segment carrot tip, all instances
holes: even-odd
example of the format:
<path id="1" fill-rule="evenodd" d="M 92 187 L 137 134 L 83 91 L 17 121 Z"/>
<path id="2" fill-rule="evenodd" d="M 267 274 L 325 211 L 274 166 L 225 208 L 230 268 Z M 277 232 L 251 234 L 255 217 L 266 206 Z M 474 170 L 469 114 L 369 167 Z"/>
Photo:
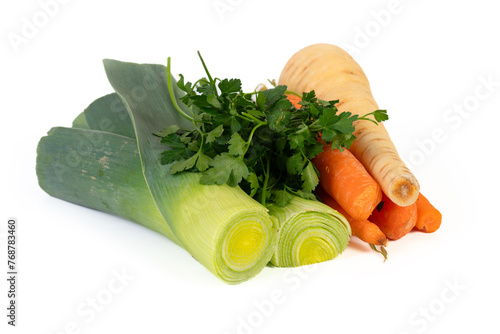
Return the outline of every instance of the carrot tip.
<path id="1" fill-rule="evenodd" d="M 378 244 L 382 246 L 387 246 L 388 240 L 387 242 L 387 238 L 383 237 L 385 238 L 381 238 L 378 240 Z"/>
<path id="2" fill-rule="evenodd" d="M 388 258 L 388 254 L 384 246 L 380 246 L 380 250 L 376 248 L 377 247 L 373 244 L 370 244 L 371 248 L 376 252 L 380 254 L 384 257 L 384 263 Z"/>

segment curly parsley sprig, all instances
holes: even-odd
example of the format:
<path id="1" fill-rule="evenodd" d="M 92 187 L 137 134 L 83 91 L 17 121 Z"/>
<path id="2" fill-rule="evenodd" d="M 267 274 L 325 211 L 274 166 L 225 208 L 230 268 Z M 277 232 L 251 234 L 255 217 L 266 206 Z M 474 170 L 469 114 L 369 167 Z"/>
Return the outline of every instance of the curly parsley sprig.
<path id="1" fill-rule="evenodd" d="M 167 64 L 168 89 L 175 108 L 181 115 L 193 123 L 195 129 L 181 129 L 176 125 L 172 125 L 156 134 L 168 148 L 161 155 L 161 164 L 170 164 L 170 173 L 174 174 L 186 171 L 203 173 L 199 181 L 203 184 L 211 184 L 235 186 L 239 185 L 251 196 L 265 205 L 270 202 L 280 206 L 286 205 L 293 194 L 306 198 L 315 199 L 314 190 L 319 182 L 318 173 L 311 160 L 322 151 L 324 143 L 338 149 L 349 148 L 355 138 L 353 122 L 359 120 L 368 120 L 377 124 L 388 119 L 387 112 L 383 110 L 377 110 L 361 117 L 348 112 L 338 113 L 336 106 L 339 100 L 325 101 L 318 99 L 313 91 L 303 93 L 301 97 L 300 108 L 296 108 L 287 98 L 287 86 L 279 85 L 265 90 L 248 93 L 243 92 L 240 79 L 221 79 L 212 77 L 200 53 L 197 52 L 207 75 L 194 83 L 186 82 L 181 73 L 177 86 L 186 94 L 176 100 L 171 79 L 170 57 Z"/>

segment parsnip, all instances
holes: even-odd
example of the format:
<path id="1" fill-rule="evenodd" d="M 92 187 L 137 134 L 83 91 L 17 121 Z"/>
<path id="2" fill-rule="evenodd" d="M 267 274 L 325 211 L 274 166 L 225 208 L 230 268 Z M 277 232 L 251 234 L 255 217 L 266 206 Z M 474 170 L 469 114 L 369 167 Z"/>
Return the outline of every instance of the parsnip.
<path id="1" fill-rule="evenodd" d="M 348 111 L 361 116 L 379 109 L 372 95 L 367 77 L 357 62 L 342 48 L 329 44 L 316 44 L 304 48 L 292 56 L 285 66 L 279 79 L 279 84 L 288 86 L 289 90 L 300 93 L 314 90 L 319 98 L 325 100 L 339 100 L 337 106 L 339 112 Z M 417 180 L 402 160 L 386 129 L 383 124 L 376 125 L 371 122 L 362 120 L 355 122 L 354 135 L 357 137 L 349 149 L 365 167 L 380 185 L 384 193 L 395 203 L 401 206 L 408 206 L 415 202 L 419 193 L 419 185 Z"/>

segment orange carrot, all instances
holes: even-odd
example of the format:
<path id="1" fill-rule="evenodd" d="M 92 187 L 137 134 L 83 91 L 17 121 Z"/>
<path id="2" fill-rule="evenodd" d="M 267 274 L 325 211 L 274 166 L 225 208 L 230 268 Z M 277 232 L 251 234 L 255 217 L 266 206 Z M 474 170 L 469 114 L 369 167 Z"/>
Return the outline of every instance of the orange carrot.
<path id="1" fill-rule="evenodd" d="M 416 203 L 403 207 L 398 205 L 393 202 L 384 194 L 381 203 L 373 212 L 369 219 L 378 226 L 389 239 L 396 240 L 401 238 L 413 229 L 417 221 L 417 205 Z"/>
<path id="2" fill-rule="evenodd" d="M 327 205 L 341 213 L 347 220 L 351 226 L 352 234 L 362 240 L 370 244 L 383 246 L 387 245 L 387 239 L 386 237 L 377 225 L 365 219 L 354 219 L 349 215 L 345 211 L 339 204 L 320 187 L 316 188 L 316 193 L 322 202 Z"/>
<path id="3" fill-rule="evenodd" d="M 327 193 L 354 219 L 367 219 L 378 204 L 382 197 L 381 187 L 377 183 L 370 175 L 359 161 L 345 148 L 342 152 L 338 149 L 333 149 L 328 145 L 324 145 L 323 151 L 315 157 L 312 161 L 319 173 L 320 184 Z"/>
<path id="4" fill-rule="evenodd" d="M 296 95 L 289 94 L 288 96 L 287 94 L 287 99 L 292 102 L 293 105 L 298 109 L 302 107 L 302 106 L 298 103 L 302 101 L 301 97 L 300 97 Z"/>
<path id="5" fill-rule="evenodd" d="M 431 233 L 436 231 L 440 227 L 442 218 L 442 214 L 434 207 L 422 193 L 420 192 L 416 202 L 417 208 L 417 220 L 415 228 L 423 232 Z"/>
<path id="6" fill-rule="evenodd" d="M 313 161 L 320 174 L 320 182 L 329 195 L 343 206 L 344 212 L 355 219 L 365 220 L 371 213 L 375 207 L 380 202 L 382 195 L 381 189 L 358 160 L 347 150 L 341 152 L 337 149 L 332 151 L 330 146 L 324 145 L 324 152 L 317 156 Z M 291 101 L 296 108 L 300 108 L 301 97 L 294 95 L 287 95 L 287 99 Z M 338 168 L 342 168 L 342 171 L 337 171 Z M 346 186 L 351 187 L 343 189 Z"/>

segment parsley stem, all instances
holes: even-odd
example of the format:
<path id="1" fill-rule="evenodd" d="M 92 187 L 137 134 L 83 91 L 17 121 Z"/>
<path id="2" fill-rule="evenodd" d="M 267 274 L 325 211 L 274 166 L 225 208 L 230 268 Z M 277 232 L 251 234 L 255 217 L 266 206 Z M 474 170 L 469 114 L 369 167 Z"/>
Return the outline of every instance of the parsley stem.
<path id="1" fill-rule="evenodd" d="M 198 154 L 203 154 L 203 152 L 202 151 L 205 139 L 205 134 L 200 132 L 201 136 L 201 140 L 199 149 L 197 153 Z"/>
<path id="2" fill-rule="evenodd" d="M 244 115 L 236 114 L 235 116 L 245 120 L 251 122 L 255 123 L 256 122 L 255 120 L 248 117 L 242 116 Z"/>
<path id="3" fill-rule="evenodd" d="M 215 95 L 218 97 L 219 96 L 218 93 L 217 88 L 215 84 L 215 82 L 208 70 L 208 69 L 205 63 L 203 58 L 202 57 L 200 52 L 198 50 L 197 52 L 199 57 L 201 61 L 205 71 L 207 75 L 211 85 L 213 86 Z"/>
<path id="4" fill-rule="evenodd" d="M 299 94 L 293 91 L 287 90 L 286 90 L 284 94 L 287 95 L 294 95 L 302 98 L 302 95 Z"/>
<path id="5" fill-rule="evenodd" d="M 307 163 L 312 161 L 310 161 L 310 160 L 305 154 L 302 149 L 303 148 L 299 148 L 299 151 L 304 159 L 303 168 L 304 168 Z"/>
<path id="6" fill-rule="evenodd" d="M 192 122 L 195 123 L 195 122 L 194 118 L 185 113 L 180 107 L 177 102 L 173 89 L 172 81 L 171 68 L 171 59 L 169 56 L 167 59 L 167 70 L 166 68 L 167 74 L 167 82 L 168 90 L 170 95 L 171 101 L 174 107 L 180 115 Z"/>
<path id="7" fill-rule="evenodd" d="M 253 120 L 253 121 L 258 123 L 262 123 L 262 121 L 248 113 L 244 112 L 242 112 L 241 115 L 246 117 L 243 117 L 248 120 Z M 266 123 L 267 125 L 267 122 L 263 122 Z"/>
<path id="8" fill-rule="evenodd" d="M 266 125 L 268 124 L 267 121 L 263 122 L 260 121 L 260 124 L 257 124 L 252 130 L 250 134 L 247 142 L 246 147 L 245 154 L 247 150 L 248 151 L 249 148 L 251 143 L 252 143 L 252 139 L 255 132 L 260 126 Z"/>
<path id="9" fill-rule="evenodd" d="M 381 120 L 377 119 L 376 113 L 377 114 L 384 113 L 386 116 L 387 117 L 386 110 L 375 110 L 375 111 L 368 113 L 362 116 L 357 118 L 357 120 L 367 120 L 372 122 L 376 124 L 377 125 L 379 124 Z M 376 119 L 369 118 L 366 116 L 370 116 L 371 115 Z M 382 121 L 385 119 L 387 119 L 387 118 L 383 118 Z"/>
<path id="10" fill-rule="evenodd" d="M 198 83 L 206 79 L 204 78 L 202 78 L 193 83 L 192 88 L 193 86 L 193 90 L 198 84 Z"/>
<path id="11" fill-rule="evenodd" d="M 362 116 L 357 118 L 356 120 L 363 120 L 370 121 L 375 124 L 378 125 L 378 122 L 377 121 L 367 117 L 368 116 L 374 113 L 369 113 L 367 114 L 366 114 Z"/>
<path id="12" fill-rule="evenodd" d="M 266 171 L 264 174 L 264 181 L 262 189 L 261 203 L 263 206 L 267 206 L 266 205 L 267 190 L 268 184 L 270 173 L 270 159 L 266 159 Z"/>
<path id="13" fill-rule="evenodd" d="M 268 79 L 268 81 L 275 89 L 277 86 L 277 85 L 274 78 L 273 80 Z"/>

